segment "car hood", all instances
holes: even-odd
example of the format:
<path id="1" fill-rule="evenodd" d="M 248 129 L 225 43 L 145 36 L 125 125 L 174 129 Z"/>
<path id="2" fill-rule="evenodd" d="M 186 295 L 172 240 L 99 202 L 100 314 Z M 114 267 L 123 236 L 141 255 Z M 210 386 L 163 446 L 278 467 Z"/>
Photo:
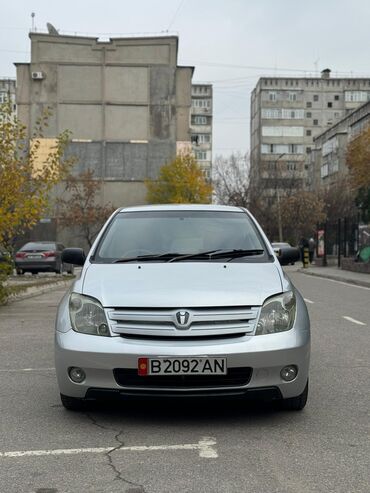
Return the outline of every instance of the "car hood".
<path id="1" fill-rule="evenodd" d="M 85 272 L 82 293 L 96 298 L 106 307 L 179 307 L 225 306 L 246 305 L 261 305 L 266 298 L 283 290 L 279 272 L 274 263 L 251 263 L 187 262 L 175 263 L 109 264 L 90 264 Z"/>

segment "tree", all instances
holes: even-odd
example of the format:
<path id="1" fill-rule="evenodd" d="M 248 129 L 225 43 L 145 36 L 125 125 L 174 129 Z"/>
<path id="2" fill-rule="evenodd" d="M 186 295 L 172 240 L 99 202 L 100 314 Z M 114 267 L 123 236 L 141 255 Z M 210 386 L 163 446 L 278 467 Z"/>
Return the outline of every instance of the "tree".
<path id="1" fill-rule="evenodd" d="M 146 180 L 147 194 L 147 200 L 151 203 L 208 203 L 211 201 L 212 187 L 207 181 L 203 172 L 199 166 L 195 158 L 189 154 L 178 155 L 172 162 L 161 167 L 157 181 Z"/>
<path id="2" fill-rule="evenodd" d="M 213 169 L 213 178 L 214 192 L 217 202 L 222 204 L 229 205 L 248 207 L 250 199 L 250 179 L 249 181 L 250 167 L 249 158 L 247 154 L 233 153 L 230 157 L 226 158 L 217 155 Z"/>
<path id="3" fill-rule="evenodd" d="M 363 220 L 366 221 L 370 220 L 370 124 L 364 131 L 350 141 L 347 147 L 346 159 L 346 163 L 350 171 L 350 175 L 351 183 L 357 195 L 356 203 L 361 211 Z"/>
<path id="4" fill-rule="evenodd" d="M 101 182 L 95 179 L 93 171 L 89 170 L 75 176 L 69 175 L 66 180 L 65 184 L 65 188 L 68 198 L 58 198 L 57 205 L 59 209 L 58 216 L 58 221 L 62 228 L 75 228 L 79 230 L 78 236 L 82 237 L 91 248 L 94 239 L 104 223 L 114 210 L 113 204 L 108 203 L 104 206 L 97 204 L 97 197 L 101 189 Z"/>
<path id="5" fill-rule="evenodd" d="M 26 127 L 12 114 L 10 103 L 8 102 L 0 106 L 0 243 L 11 249 L 16 237 L 32 227 L 39 221 L 49 206 L 49 192 L 55 184 L 62 180 L 69 170 L 73 162 L 73 159 L 63 159 L 64 152 L 69 140 L 69 132 L 65 131 L 52 141 L 44 156 L 42 147 L 45 142 L 43 138 L 43 131 L 47 124 L 50 113 L 47 109 L 37 121 L 30 140 Z"/>
<path id="6" fill-rule="evenodd" d="M 324 203 L 324 211 L 329 222 L 336 222 L 339 218 L 352 217 L 356 214 L 355 199 L 355 193 L 347 177 L 339 177 L 336 181 L 322 192 L 321 197 Z"/>
<path id="7" fill-rule="evenodd" d="M 313 235 L 313 232 L 316 228 L 317 223 L 324 221 L 326 216 L 324 210 L 325 205 L 322 199 L 318 197 L 315 193 L 307 191 L 299 191 L 291 195 L 282 199 L 281 206 L 281 210 L 283 221 L 283 232 L 285 241 L 289 240 L 291 243 L 296 244 L 302 236 L 305 237 L 309 237 Z"/>

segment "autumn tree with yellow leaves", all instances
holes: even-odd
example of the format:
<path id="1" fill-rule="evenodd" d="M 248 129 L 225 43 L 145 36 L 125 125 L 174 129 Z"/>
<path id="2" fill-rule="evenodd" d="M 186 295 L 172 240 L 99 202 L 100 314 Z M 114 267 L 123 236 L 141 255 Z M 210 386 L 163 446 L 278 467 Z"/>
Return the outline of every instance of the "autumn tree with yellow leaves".
<path id="1" fill-rule="evenodd" d="M 361 212 L 363 221 L 370 221 L 370 124 L 364 131 L 350 141 L 347 147 L 346 162 L 350 172 L 350 178 L 353 189 L 357 192 L 357 197 L 356 202 Z"/>
<path id="2" fill-rule="evenodd" d="M 193 155 L 189 154 L 178 155 L 171 163 L 162 166 L 157 181 L 146 180 L 147 194 L 147 200 L 151 203 L 210 203 L 212 194 L 212 185 L 208 183 L 202 170 Z"/>
<path id="3" fill-rule="evenodd" d="M 0 243 L 10 250 L 15 238 L 31 228 L 38 222 L 48 208 L 50 192 L 53 186 L 66 176 L 73 162 L 73 159 L 63 160 L 64 151 L 69 140 L 69 132 L 65 131 L 53 140 L 53 144 L 45 155 L 40 156 L 43 139 L 43 132 L 47 124 L 50 114 L 47 110 L 41 115 L 31 133 L 27 132 L 27 128 L 12 114 L 10 103 L 6 103 L 0 106 Z"/>

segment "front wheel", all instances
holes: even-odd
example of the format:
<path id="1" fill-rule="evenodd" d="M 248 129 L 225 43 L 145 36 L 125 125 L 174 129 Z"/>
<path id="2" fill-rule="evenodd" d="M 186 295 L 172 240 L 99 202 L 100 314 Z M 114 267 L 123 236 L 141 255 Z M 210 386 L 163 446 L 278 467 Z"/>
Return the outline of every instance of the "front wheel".
<path id="1" fill-rule="evenodd" d="M 70 411 L 81 411 L 85 409 L 85 403 L 84 399 L 67 396 L 63 394 L 60 394 L 61 401 L 65 409 L 66 409 Z"/>
<path id="2" fill-rule="evenodd" d="M 291 398 L 283 399 L 282 404 L 283 409 L 287 410 L 298 411 L 302 410 L 305 406 L 307 402 L 308 394 L 308 382 L 307 380 L 306 386 L 303 392 L 299 396 Z"/>

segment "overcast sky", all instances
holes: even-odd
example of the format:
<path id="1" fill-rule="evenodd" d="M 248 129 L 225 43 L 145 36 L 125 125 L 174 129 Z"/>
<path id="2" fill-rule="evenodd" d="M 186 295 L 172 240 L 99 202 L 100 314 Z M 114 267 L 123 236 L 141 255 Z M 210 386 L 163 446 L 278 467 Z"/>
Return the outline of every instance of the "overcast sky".
<path id="1" fill-rule="evenodd" d="M 261 75 L 313 75 L 316 69 L 332 68 L 332 76 L 370 76 L 370 0 L 126 0 L 15 0 L 4 0 L 1 7 L 0 26 L 0 77 L 15 76 L 14 62 L 29 61 L 30 44 L 28 34 L 31 27 L 31 12 L 35 12 L 35 27 L 45 30 L 47 21 L 66 34 L 81 33 L 94 36 L 105 34 L 117 36 L 133 33 L 179 34 L 179 64 L 195 65 L 194 82 L 210 82 L 214 84 L 214 129 L 213 142 L 214 154 L 228 154 L 233 151 L 247 151 L 249 147 L 249 113 L 250 93 Z"/>

